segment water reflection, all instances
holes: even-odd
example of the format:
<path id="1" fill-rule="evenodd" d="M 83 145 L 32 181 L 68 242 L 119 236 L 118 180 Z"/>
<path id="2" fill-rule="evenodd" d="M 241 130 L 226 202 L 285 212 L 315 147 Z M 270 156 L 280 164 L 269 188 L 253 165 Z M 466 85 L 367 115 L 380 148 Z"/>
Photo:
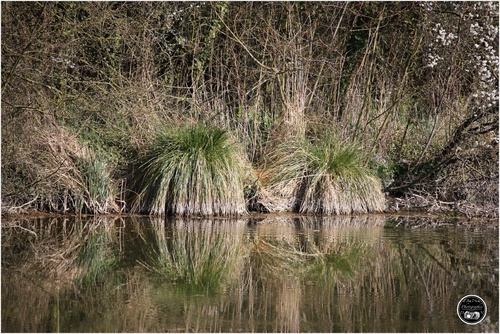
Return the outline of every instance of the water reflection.
<path id="1" fill-rule="evenodd" d="M 382 216 L 348 217 L 276 217 L 259 219 L 184 219 L 167 221 L 140 217 L 15 220 L 2 222 L 2 331 L 17 332 L 113 332 L 158 332 L 163 331 L 188 332 L 347 332 L 423 332 L 498 331 L 498 228 L 474 230 L 450 225 L 427 225 L 433 228 L 408 228 L 403 220 L 388 220 Z M 456 316 L 456 305 L 464 294 L 479 294 L 488 304 L 488 319 L 477 326 L 466 326 Z"/>
<path id="2" fill-rule="evenodd" d="M 136 256 L 136 262 L 142 265 L 150 271 L 173 283 L 180 284 L 189 289 L 200 290 L 197 292 L 216 292 L 222 287 L 238 278 L 237 274 L 241 271 L 247 248 L 243 246 L 245 240 L 246 220 L 193 220 L 183 219 L 167 221 L 158 218 L 145 223 L 133 219 L 130 225 L 138 237 L 126 245 L 131 248 L 130 257 Z"/>

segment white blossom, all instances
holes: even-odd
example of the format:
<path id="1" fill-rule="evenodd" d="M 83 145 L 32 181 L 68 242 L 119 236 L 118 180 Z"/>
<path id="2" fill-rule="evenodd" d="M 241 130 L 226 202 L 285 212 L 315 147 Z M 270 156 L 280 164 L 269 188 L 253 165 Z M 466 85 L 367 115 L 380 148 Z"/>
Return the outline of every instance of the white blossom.
<path id="1" fill-rule="evenodd" d="M 473 102 L 478 109 L 489 108 L 498 105 L 498 76 L 499 68 L 498 41 L 499 34 L 498 29 L 498 16 L 499 4 L 495 2 L 455 2 L 450 4 L 454 11 L 469 22 L 467 28 L 463 30 L 458 30 L 458 24 L 453 20 L 442 20 L 443 16 L 436 15 L 436 19 L 441 21 L 435 23 L 431 30 L 432 34 L 428 47 L 426 67 L 438 70 L 443 70 L 450 67 L 456 59 L 456 43 L 463 43 L 459 46 L 464 52 L 459 55 L 463 65 L 458 69 L 470 74 Z M 433 3 L 432 7 L 428 5 L 422 6 L 430 12 L 440 12 L 442 3 Z"/>

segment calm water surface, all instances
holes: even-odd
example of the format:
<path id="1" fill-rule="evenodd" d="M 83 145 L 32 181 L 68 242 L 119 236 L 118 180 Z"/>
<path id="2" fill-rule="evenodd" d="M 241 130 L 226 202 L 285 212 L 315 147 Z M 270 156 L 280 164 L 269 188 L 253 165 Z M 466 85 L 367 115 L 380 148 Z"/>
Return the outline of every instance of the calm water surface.
<path id="1" fill-rule="evenodd" d="M 436 222 L 423 217 L 348 217 L 336 218 L 276 216 L 259 219 L 226 220 L 182 219 L 169 221 L 138 217 L 116 218 L 102 217 L 94 218 L 2 219 L 2 263 L 1 328 L 3 332 L 498 332 L 498 224 Z M 474 326 L 463 324 L 456 315 L 457 302 L 467 294 L 477 294 L 487 302 L 488 316 L 482 323 Z"/>

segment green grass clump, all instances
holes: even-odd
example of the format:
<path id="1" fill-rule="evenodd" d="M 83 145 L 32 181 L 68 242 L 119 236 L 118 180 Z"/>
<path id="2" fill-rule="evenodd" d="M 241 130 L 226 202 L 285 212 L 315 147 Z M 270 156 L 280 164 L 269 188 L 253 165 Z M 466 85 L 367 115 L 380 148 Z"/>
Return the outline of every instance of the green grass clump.
<path id="1" fill-rule="evenodd" d="M 274 193 L 278 193 L 281 197 L 290 199 L 291 210 L 302 213 L 341 214 L 362 213 L 380 211 L 384 209 L 385 201 L 379 180 L 365 164 L 365 155 L 357 144 L 342 142 L 332 135 L 326 135 L 317 139 L 311 140 L 295 140 L 278 145 L 270 157 L 271 163 L 267 171 L 269 187 Z"/>
<path id="2" fill-rule="evenodd" d="M 81 178 L 76 178 L 77 190 L 79 195 L 75 201 L 76 205 L 75 210 L 82 213 L 106 213 L 116 211 L 114 203 L 116 189 L 111 174 L 111 169 L 106 161 L 101 157 L 92 155 L 91 157 L 78 160 L 76 165 Z"/>
<path id="3" fill-rule="evenodd" d="M 134 175 L 134 187 L 137 195 L 133 205 L 133 211 L 154 214 L 181 215 L 201 215 L 205 216 L 242 214 L 246 211 L 244 198 L 243 183 L 244 159 L 240 148 L 225 130 L 203 125 L 195 125 L 179 129 L 165 128 L 159 130 L 152 143 L 140 159 L 137 170 Z"/>

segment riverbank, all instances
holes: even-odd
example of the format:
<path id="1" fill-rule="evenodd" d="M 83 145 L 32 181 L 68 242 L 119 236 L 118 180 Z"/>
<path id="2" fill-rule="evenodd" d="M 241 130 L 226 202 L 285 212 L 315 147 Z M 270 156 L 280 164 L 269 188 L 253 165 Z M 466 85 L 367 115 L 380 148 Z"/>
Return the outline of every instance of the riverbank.
<path id="1" fill-rule="evenodd" d="M 498 226 L 499 222 L 493 211 L 487 215 L 470 215 L 464 214 L 448 206 L 444 207 L 439 207 L 427 206 L 428 210 L 420 208 L 407 209 L 400 203 L 396 209 L 394 202 L 401 203 L 404 201 L 400 199 L 391 198 L 388 202 L 387 208 L 384 212 L 346 215 L 331 215 L 305 214 L 290 212 L 281 212 L 267 213 L 252 211 L 236 216 L 211 216 L 206 217 L 198 216 L 191 216 L 185 217 L 191 219 L 215 219 L 220 220 L 251 219 L 256 222 L 262 221 L 274 217 L 295 218 L 308 217 L 328 217 L 332 218 L 361 217 L 372 217 L 401 218 L 411 220 L 417 217 L 424 217 L 433 221 L 442 222 L 448 222 L 452 221 L 461 224 L 483 224 L 494 225 Z M 42 219 L 66 217 L 85 217 L 89 218 L 96 217 L 121 218 L 136 217 L 136 218 L 147 217 L 160 217 L 157 215 L 151 215 L 132 213 L 85 214 L 47 212 L 34 210 L 28 210 L 24 211 L 20 211 L 2 212 L 2 219 L 10 220 L 23 219 Z M 168 220 L 176 219 L 182 217 L 164 217 Z"/>
<path id="2" fill-rule="evenodd" d="M 246 211 L 345 214 L 406 210 L 474 217 L 498 217 L 499 142 L 498 91 L 498 56 L 493 46 L 498 39 L 498 3 L 440 2 L 429 5 L 417 2 L 385 3 L 348 2 L 339 4 L 279 2 L 257 3 L 187 3 L 165 2 L 116 4 L 105 2 L 60 3 L 8 2 L 2 5 L 2 155 L 1 166 L 2 214 L 34 211 L 83 214 L 139 213 L 175 215 L 240 215 Z M 463 17 L 471 18 L 464 27 Z"/>

